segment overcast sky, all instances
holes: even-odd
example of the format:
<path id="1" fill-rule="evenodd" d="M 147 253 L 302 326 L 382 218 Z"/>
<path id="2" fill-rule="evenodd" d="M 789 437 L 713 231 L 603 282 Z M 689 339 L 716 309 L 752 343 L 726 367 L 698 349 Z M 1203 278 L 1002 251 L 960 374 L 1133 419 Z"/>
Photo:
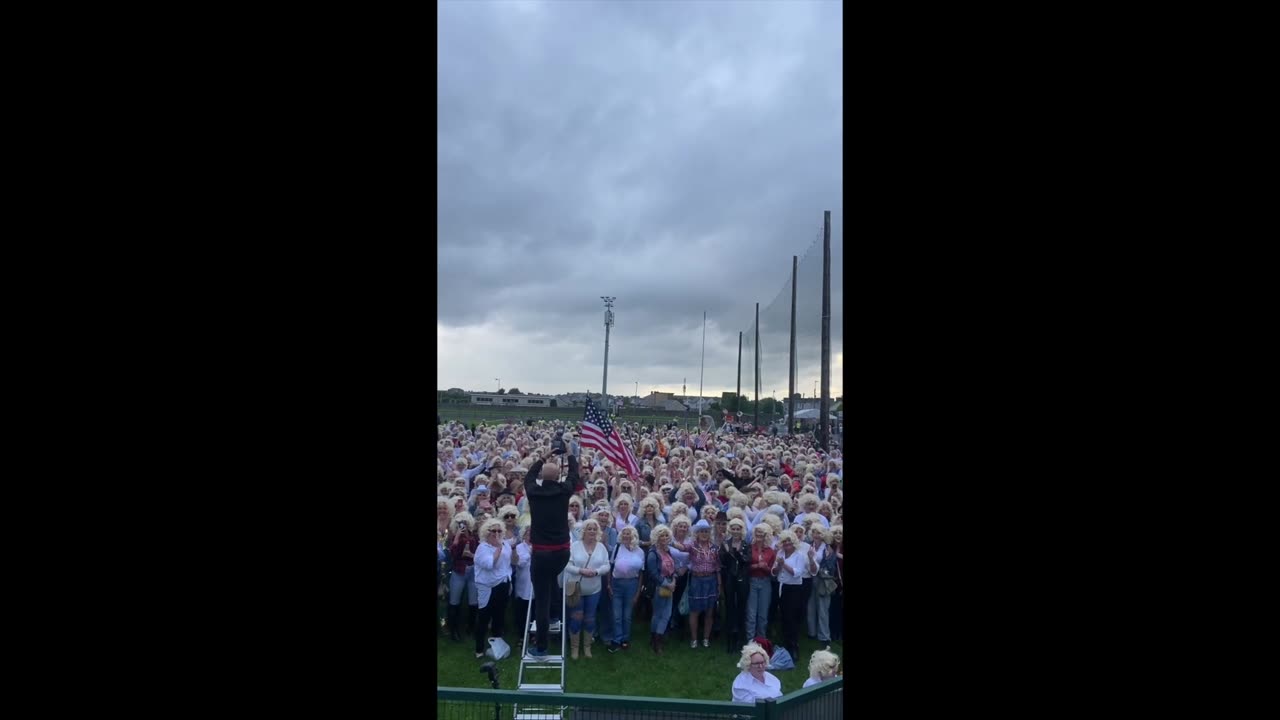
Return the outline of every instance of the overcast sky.
<path id="1" fill-rule="evenodd" d="M 833 275 L 832 396 L 842 395 L 842 167 L 842 5 L 838 2 L 587 2 L 451 1 L 438 2 L 438 389 L 495 390 L 498 383 L 527 392 L 558 393 L 601 389 L 604 343 L 602 295 L 617 296 L 609 353 L 609 394 L 679 390 L 683 377 L 697 393 L 704 309 L 707 315 L 704 395 L 735 389 L 738 331 L 750 329 L 756 301 L 764 309 L 789 279 L 792 255 L 804 255 L 821 227 L 823 209 L 832 211 Z M 804 363 L 797 388 L 809 396 L 818 370 Z M 812 287 L 802 278 L 800 292 L 820 293 L 820 274 Z M 785 397 L 785 359 L 780 382 L 778 397 Z"/>

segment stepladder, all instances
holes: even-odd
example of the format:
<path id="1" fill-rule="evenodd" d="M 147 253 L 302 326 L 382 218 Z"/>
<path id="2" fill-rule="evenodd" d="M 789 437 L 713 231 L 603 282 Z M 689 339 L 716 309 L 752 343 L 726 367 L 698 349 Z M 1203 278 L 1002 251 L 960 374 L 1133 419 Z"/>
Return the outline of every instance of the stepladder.
<path id="1" fill-rule="evenodd" d="M 558 645 L 559 653 L 552 647 L 549 654 L 539 657 L 532 654 L 536 644 L 536 623 L 535 614 L 536 598 L 528 604 L 524 626 L 524 634 L 517 688 L 521 691 L 554 695 L 562 695 L 565 690 L 565 654 L 568 621 L 566 596 L 562 586 L 559 590 L 561 609 L 559 622 L 552 621 L 548 629 L 549 645 Z M 565 707 L 548 697 L 549 702 L 532 701 L 518 704 L 513 708 L 515 720 L 563 720 Z M 559 640 L 553 642 L 551 636 L 556 636 Z"/>

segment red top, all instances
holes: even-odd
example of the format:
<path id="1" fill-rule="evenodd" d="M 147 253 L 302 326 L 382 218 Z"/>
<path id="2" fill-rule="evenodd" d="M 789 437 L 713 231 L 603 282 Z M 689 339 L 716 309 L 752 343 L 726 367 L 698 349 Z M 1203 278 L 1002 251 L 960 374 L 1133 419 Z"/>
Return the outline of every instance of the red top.
<path id="1" fill-rule="evenodd" d="M 451 546 L 451 554 L 453 562 L 453 571 L 456 573 L 465 573 L 468 566 L 474 565 L 474 554 L 479 545 L 478 538 L 475 534 L 470 534 L 470 541 L 466 545 L 465 549 L 470 550 L 473 556 L 471 557 L 463 557 L 462 554 L 464 544 L 460 542 L 461 536 L 455 539 Z"/>
<path id="2" fill-rule="evenodd" d="M 771 568 L 776 559 L 776 551 L 768 546 L 760 546 L 752 544 L 752 566 L 750 569 L 750 577 L 756 578 L 771 577 L 772 575 Z M 761 564 L 765 565 L 763 569 L 756 566 Z"/>

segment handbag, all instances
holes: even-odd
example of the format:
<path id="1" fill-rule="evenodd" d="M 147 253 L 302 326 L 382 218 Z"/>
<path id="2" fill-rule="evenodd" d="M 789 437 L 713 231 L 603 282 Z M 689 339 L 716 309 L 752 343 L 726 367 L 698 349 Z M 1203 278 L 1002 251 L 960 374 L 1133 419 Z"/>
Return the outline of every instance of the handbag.
<path id="1" fill-rule="evenodd" d="M 511 650 L 509 644 L 505 642 L 502 638 L 488 638 L 489 647 L 485 654 L 495 660 L 502 660 L 510 656 Z"/>
<path id="2" fill-rule="evenodd" d="M 827 597 L 836 591 L 837 582 L 834 577 L 824 576 L 818 577 L 817 593 L 818 597 Z"/>
<path id="3" fill-rule="evenodd" d="M 689 615 L 689 592 L 687 587 L 679 604 L 678 611 L 680 615 Z"/>

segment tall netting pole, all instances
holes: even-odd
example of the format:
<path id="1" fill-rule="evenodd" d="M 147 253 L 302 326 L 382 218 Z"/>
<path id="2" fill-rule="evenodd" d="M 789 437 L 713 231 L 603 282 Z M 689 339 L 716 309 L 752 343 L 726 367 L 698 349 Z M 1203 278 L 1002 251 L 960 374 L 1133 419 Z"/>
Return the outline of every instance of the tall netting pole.
<path id="1" fill-rule="evenodd" d="M 740 410 L 741 384 L 742 356 L 743 331 L 739 331 L 739 337 L 737 375 L 737 388 L 734 403 L 734 412 Z"/>
<path id="2" fill-rule="evenodd" d="M 796 309 L 798 256 L 793 256 L 793 265 L 791 286 L 791 307 L 790 340 L 788 372 L 788 399 L 787 430 L 789 435 L 794 429 L 795 425 L 794 413 L 795 409 L 796 355 Z"/>
<path id="3" fill-rule="evenodd" d="M 831 310 L 830 295 L 831 287 L 830 274 L 831 256 L 830 231 L 831 211 L 827 210 L 824 214 L 823 237 L 823 271 L 822 304 L 821 375 L 821 398 L 819 410 L 820 443 L 823 449 L 829 452 L 830 448 L 829 440 L 830 426 L 828 416 L 830 408 L 830 320 Z"/>
<path id="4" fill-rule="evenodd" d="M 755 403 L 753 425 L 759 427 L 759 409 L 760 371 L 760 355 L 759 332 L 759 303 L 756 303 L 755 318 L 755 394 L 754 392 Z"/>

